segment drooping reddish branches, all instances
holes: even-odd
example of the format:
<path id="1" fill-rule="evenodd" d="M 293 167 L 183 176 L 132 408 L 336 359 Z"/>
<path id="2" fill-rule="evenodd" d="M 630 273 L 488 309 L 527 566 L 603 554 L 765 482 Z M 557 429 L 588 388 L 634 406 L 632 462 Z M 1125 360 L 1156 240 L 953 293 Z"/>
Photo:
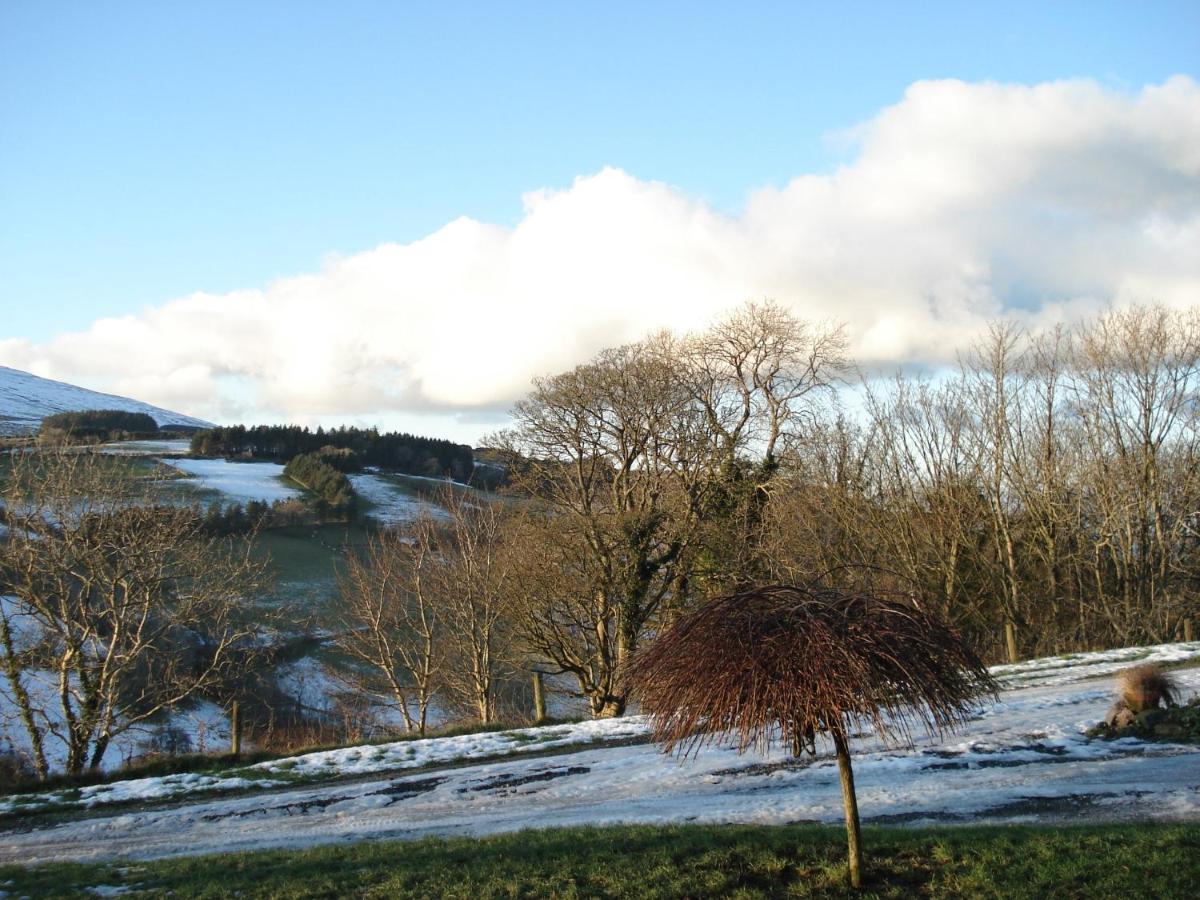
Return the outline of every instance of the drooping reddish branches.
<path id="1" fill-rule="evenodd" d="M 688 751 L 727 731 L 736 735 L 742 750 L 753 744 L 763 749 L 772 738 L 798 748 L 815 733 L 846 734 L 856 723 L 872 725 L 882 738 L 907 743 L 915 726 L 939 734 L 964 722 L 979 695 L 995 694 L 996 686 L 982 663 L 949 625 L 907 598 L 845 592 L 820 586 L 767 586 L 739 592 L 714 600 L 681 619 L 642 653 L 629 671 L 629 682 L 644 711 L 651 716 L 656 738 L 668 748 Z"/>

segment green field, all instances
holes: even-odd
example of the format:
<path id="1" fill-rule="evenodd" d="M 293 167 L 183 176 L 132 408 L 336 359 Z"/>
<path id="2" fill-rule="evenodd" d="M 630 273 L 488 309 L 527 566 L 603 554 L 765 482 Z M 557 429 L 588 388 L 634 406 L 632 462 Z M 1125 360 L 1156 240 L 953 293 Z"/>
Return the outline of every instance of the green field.
<path id="1" fill-rule="evenodd" d="M 302 616 L 315 615 L 321 625 L 331 625 L 335 611 L 332 602 L 336 594 L 336 568 L 345 550 L 363 544 L 367 538 L 367 530 L 356 524 L 328 524 L 312 526 L 299 526 L 273 529 L 260 533 L 256 539 L 256 550 L 270 561 L 274 583 L 268 594 L 267 601 L 288 603 Z"/>
<path id="2" fill-rule="evenodd" d="M 851 892 L 845 883 L 844 834 L 838 829 L 814 826 L 763 827 L 721 826 L 579 828 L 518 833 L 483 839 L 425 840 L 417 842 L 362 842 L 298 851 L 278 851 L 115 865 L 56 864 L 31 868 L 0 867 L 0 886 L 9 896 L 54 897 L 96 896 L 88 888 L 124 888 L 154 896 L 310 898 L 369 897 L 454 897 L 665 898 L 688 897 L 994 897 L 998 898 L 1193 897 L 1200 877 L 1200 825 L 1112 825 L 1060 828 L 866 829 L 868 868 L 862 892 Z"/>

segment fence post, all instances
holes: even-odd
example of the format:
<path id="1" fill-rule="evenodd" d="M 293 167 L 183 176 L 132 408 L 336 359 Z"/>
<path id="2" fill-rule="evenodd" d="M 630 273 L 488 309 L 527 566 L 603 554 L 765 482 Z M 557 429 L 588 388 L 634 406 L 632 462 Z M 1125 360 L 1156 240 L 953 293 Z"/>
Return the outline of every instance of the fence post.
<path id="1" fill-rule="evenodd" d="M 242 719 L 240 705 L 236 700 L 232 702 L 230 722 L 231 738 L 231 753 L 236 757 L 240 755 L 241 749 L 242 727 Z"/>
<path id="2" fill-rule="evenodd" d="M 540 671 L 533 671 L 533 685 L 535 712 L 535 724 L 539 725 L 544 723 L 546 719 L 546 711 L 543 680 L 543 673 Z"/>

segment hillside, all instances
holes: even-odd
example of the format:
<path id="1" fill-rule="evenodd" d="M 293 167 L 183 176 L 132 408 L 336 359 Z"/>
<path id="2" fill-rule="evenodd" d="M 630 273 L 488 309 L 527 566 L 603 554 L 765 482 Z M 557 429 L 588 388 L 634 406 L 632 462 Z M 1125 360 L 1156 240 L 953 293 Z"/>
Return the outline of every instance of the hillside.
<path id="1" fill-rule="evenodd" d="M 272 760 L 212 774 L 180 774 L 6 798 L 0 809 L 0 864 L 155 858 L 435 835 L 485 835 L 526 829 L 620 824 L 737 823 L 747 824 L 838 823 L 844 815 L 836 766 L 824 743 L 818 756 L 794 759 L 777 748 L 740 754 L 734 741 L 720 741 L 684 758 L 666 756 L 648 741 L 648 725 L 640 715 L 575 724 L 352 747 Z M 865 823 L 878 825 L 1041 824 L 1154 821 L 1193 822 L 1200 818 L 1196 780 L 1200 750 L 1195 745 L 1128 738 L 1110 741 L 1089 738 L 1085 731 L 1101 719 L 1113 696 L 1113 673 L 1142 661 L 1191 665 L 1174 672 L 1185 699 L 1200 691 L 1200 642 L 1051 657 L 992 669 L 1003 686 L 998 702 L 984 702 L 960 733 L 919 737 L 914 748 L 886 744 L 867 729 L 852 738 L 859 804 Z M 59 813 L 35 820 L 42 809 Z"/>
<path id="2" fill-rule="evenodd" d="M 54 413 L 83 410 L 109 409 L 150 414 L 160 426 L 211 427 L 212 423 L 124 397 L 97 392 L 73 385 L 44 378 L 0 365 L 0 436 L 24 434 L 35 431 L 43 418 Z"/>

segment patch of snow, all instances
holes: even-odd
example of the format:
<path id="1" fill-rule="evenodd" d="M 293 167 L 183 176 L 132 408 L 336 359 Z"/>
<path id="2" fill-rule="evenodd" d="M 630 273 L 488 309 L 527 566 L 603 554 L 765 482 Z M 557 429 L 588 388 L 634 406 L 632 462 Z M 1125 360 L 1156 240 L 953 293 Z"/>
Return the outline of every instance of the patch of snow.
<path id="1" fill-rule="evenodd" d="M 118 896 L 139 890 L 139 885 L 95 885 L 85 887 L 84 890 L 94 896 L 101 897 L 107 897 Z"/>
<path id="2" fill-rule="evenodd" d="M 645 737 L 650 733 L 645 717 L 631 716 L 552 726 L 535 727 L 505 731 L 413 740 L 316 752 L 286 759 L 269 761 L 249 767 L 248 771 L 305 775 L 335 772 L 341 775 L 359 775 L 388 770 L 417 768 L 478 758 L 547 749 L 604 740 Z"/>
<path id="3" fill-rule="evenodd" d="M 424 514 L 443 519 L 448 517 L 446 511 L 439 506 L 421 497 L 410 487 L 386 475 L 372 473 L 347 475 L 356 493 L 374 507 L 368 511 L 368 515 L 385 525 L 393 525 L 411 522 Z"/>
<path id="4" fill-rule="evenodd" d="M 274 669 L 274 678 L 276 686 L 299 705 L 310 711 L 321 712 L 329 711 L 333 698 L 348 689 L 348 685 L 321 662 L 309 655 L 294 661 L 281 664 Z"/>
<path id="5" fill-rule="evenodd" d="M 258 780 L 232 776 L 204 775 L 193 773 L 182 773 L 173 775 L 117 781 L 111 783 L 32 795 L 20 795 L 0 802 L 0 814 L 16 811 L 35 811 L 40 807 L 58 805 L 86 808 L 121 802 L 156 800 L 208 790 L 227 791 L 262 785 Z M 131 817 L 121 817 L 128 821 Z"/>
<path id="6" fill-rule="evenodd" d="M 112 770 L 143 754 L 164 748 L 163 741 L 169 737 L 169 746 L 177 752 L 208 752 L 227 749 L 230 738 L 227 713 L 215 704 L 205 700 L 197 700 L 182 705 L 153 721 L 137 725 L 120 733 L 111 741 L 101 762 L 102 770 Z M 52 771 L 62 771 L 66 766 L 68 747 L 64 736 L 65 724 L 58 697 L 58 677 L 55 671 L 31 668 L 22 674 L 22 683 L 37 712 L 37 722 L 44 732 L 43 752 Z M 8 678 L 0 676 L 0 746 L 11 749 L 32 765 L 32 747 Z M 0 801 L 0 812 L 5 811 L 4 803 Z"/>
<path id="7" fill-rule="evenodd" d="M 1174 643 L 1061 655 L 990 667 L 989 671 L 1005 686 L 1024 686 L 1066 684 L 1089 678 L 1112 674 L 1130 666 L 1145 663 L 1165 663 L 1180 662 L 1200 657 L 1200 640 L 1187 643 Z"/>
<path id="8" fill-rule="evenodd" d="M 144 440 L 140 441 L 127 441 L 102 444 L 99 449 L 108 455 L 157 457 L 166 454 L 186 454 L 190 452 L 190 440 Z"/>
<path id="9" fill-rule="evenodd" d="M 233 462 L 223 459 L 166 459 L 162 462 L 195 477 L 202 487 L 218 491 L 234 502 L 262 501 L 267 503 L 301 496 L 303 492 L 283 479 L 284 466 L 270 462 Z"/>
<path id="10" fill-rule="evenodd" d="M 170 728 L 185 738 L 185 746 L 190 747 L 190 752 L 201 753 L 222 752 L 229 749 L 231 738 L 229 719 L 227 711 L 212 701 L 205 699 L 199 699 L 186 706 L 175 709 L 168 716 L 161 726 Z"/>
<path id="11" fill-rule="evenodd" d="M 29 607 L 21 602 L 16 595 L 0 595 L 0 615 L 7 621 L 14 648 L 18 652 L 28 650 L 36 643 L 43 632 L 42 627 L 28 611 Z"/>

